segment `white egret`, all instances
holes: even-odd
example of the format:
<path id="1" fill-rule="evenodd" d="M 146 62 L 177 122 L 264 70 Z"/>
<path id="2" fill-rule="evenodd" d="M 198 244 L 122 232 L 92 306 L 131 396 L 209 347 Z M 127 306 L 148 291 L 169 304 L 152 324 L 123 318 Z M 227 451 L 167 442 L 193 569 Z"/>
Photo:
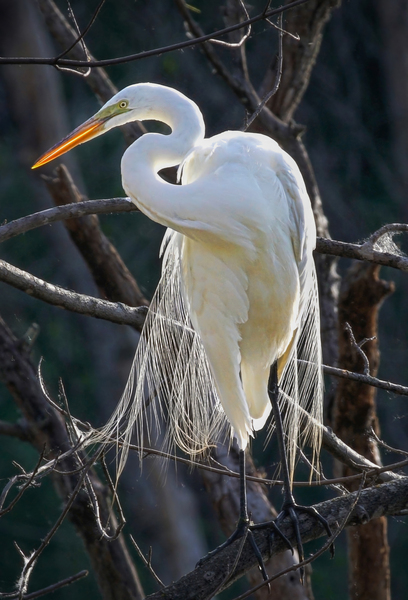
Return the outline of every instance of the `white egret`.
<path id="1" fill-rule="evenodd" d="M 240 450 L 241 482 L 245 491 L 245 449 L 251 436 L 265 424 L 272 407 L 273 413 L 272 428 L 283 429 L 277 400 L 284 408 L 283 431 L 279 437 L 283 475 L 286 482 L 284 509 L 295 522 L 294 505 L 291 488 L 297 446 L 307 442 L 311 444 L 315 461 L 320 447 L 319 423 L 322 416 L 322 389 L 318 299 L 313 256 L 316 234 L 312 211 L 302 176 L 295 162 L 274 140 L 261 134 L 227 131 L 206 140 L 203 118 L 196 104 L 174 89 L 154 84 L 144 83 L 129 86 L 118 93 L 92 117 L 39 159 L 33 168 L 43 165 L 77 145 L 130 121 L 157 120 L 170 126 L 171 134 L 146 133 L 125 151 L 121 165 L 123 187 L 137 207 L 151 219 L 168 227 L 163 244 L 163 266 L 162 277 L 152 303 L 126 390 L 116 411 L 104 429 L 96 435 L 102 441 L 118 435 L 124 446 L 120 469 L 126 457 L 126 447 L 135 428 L 141 445 L 144 438 L 159 430 L 163 414 L 167 420 L 166 442 L 193 454 L 201 451 L 220 436 L 229 422 Z M 162 168 L 179 165 L 180 186 L 167 183 L 158 174 Z M 249 525 L 246 502 L 243 498 L 237 536 Z M 300 554 L 302 550 L 298 527 L 294 522 Z M 308 410 L 312 418 L 306 420 L 299 406 Z M 146 403 L 146 386 L 150 400 Z"/>

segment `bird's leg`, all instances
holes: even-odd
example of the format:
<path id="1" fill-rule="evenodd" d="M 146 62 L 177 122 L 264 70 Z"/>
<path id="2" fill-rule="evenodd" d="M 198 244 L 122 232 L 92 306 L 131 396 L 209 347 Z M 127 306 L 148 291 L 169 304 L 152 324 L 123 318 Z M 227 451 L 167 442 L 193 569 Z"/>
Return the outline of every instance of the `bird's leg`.
<path id="1" fill-rule="evenodd" d="M 332 533 L 328 522 L 312 507 L 303 506 L 296 504 L 292 492 L 292 488 L 287 458 L 281 414 L 278 403 L 279 389 L 277 371 L 277 362 L 271 368 L 268 386 L 268 391 L 272 407 L 280 457 L 283 486 L 284 500 L 281 511 L 275 521 L 276 528 L 279 530 L 279 523 L 288 515 L 291 519 L 295 533 L 297 549 L 299 556 L 299 562 L 302 562 L 304 558 L 303 546 L 300 533 L 299 522 L 297 512 L 304 512 L 309 514 L 319 520 L 326 530 L 329 537 L 331 537 Z M 301 569 L 301 577 L 303 580 L 303 569 Z"/>
<path id="2" fill-rule="evenodd" d="M 239 450 L 239 457 L 240 489 L 240 508 L 239 517 L 235 531 L 233 533 L 225 542 L 209 553 L 196 564 L 198 566 L 228 546 L 236 540 L 244 536 L 247 536 L 258 562 L 258 565 L 265 582 L 268 578 L 263 559 L 260 551 L 258 547 L 251 529 L 251 525 L 248 513 L 247 500 L 246 473 L 246 465 L 245 450 Z"/>

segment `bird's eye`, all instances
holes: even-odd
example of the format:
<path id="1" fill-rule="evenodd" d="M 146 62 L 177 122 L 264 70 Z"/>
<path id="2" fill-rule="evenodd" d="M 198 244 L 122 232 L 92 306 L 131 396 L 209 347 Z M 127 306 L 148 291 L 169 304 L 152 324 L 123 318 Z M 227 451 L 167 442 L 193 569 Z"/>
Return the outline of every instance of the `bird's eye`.
<path id="1" fill-rule="evenodd" d="M 119 108 L 123 109 L 128 107 L 128 101 L 124 100 L 119 102 Z"/>

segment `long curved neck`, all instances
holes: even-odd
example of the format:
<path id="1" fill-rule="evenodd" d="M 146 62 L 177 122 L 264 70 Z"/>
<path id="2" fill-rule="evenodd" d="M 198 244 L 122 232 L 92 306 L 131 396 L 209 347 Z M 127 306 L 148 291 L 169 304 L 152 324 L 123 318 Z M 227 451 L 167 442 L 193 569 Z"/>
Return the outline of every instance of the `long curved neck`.
<path id="1" fill-rule="evenodd" d="M 167 167 L 179 165 L 194 146 L 203 140 L 205 131 L 203 118 L 197 106 L 185 96 L 173 89 L 157 85 L 147 84 L 143 92 L 146 102 L 145 106 L 135 111 L 134 119 L 160 121 L 168 125 L 172 131 L 169 135 L 153 134 L 145 134 L 128 148 L 123 156 L 121 166 L 123 187 L 137 206 L 152 219 L 164 225 L 179 229 L 172 216 L 176 214 L 183 214 L 183 204 L 188 199 L 181 187 L 167 183 L 157 174 L 160 170 Z"/>

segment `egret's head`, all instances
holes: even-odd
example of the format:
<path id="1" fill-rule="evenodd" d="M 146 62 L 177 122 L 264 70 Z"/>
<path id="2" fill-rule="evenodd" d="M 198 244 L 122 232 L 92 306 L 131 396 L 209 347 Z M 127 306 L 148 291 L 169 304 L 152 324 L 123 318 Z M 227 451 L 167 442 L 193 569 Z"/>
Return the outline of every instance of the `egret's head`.
<path id="1" fill-rule="evenodd" d="M 95 115 L 79 126 L 62 140 L 55 145 L 37 160 L 32 169 L 42 166 L 60 156 L 78 145 L 88 141 L 104 133 L 110 129 L 124 124 L 129 121 L 138 117 L 134 116 L 133 119 L 130 113 L 140 110 L 140 102 L 134 86 L 130 86 L 122 90 L 107 102 Z"/>
<path id="2" fill-rule="evenodd" d="M 112 128 L 122 125 L 130 121 L 154 119 L 166 123 L 173 129 L 183 118 L 185 122 L 187 112 L 190 116 L 189 127 L 191 132 L 192 122 L 196 129 L 197 139 L 204 136 L 204 124 L 202 116 L 196 105 L 183 95 L 175 90 L 162 85 L 150 83 L 140 83 L 126 87 L 114 96 L 93 116 L 39 158 L 32 168 L 37 168 L 53 160 L 76 146 L 100 135 Z M 194 112 L 194 117 L 190 114 Z"/>

